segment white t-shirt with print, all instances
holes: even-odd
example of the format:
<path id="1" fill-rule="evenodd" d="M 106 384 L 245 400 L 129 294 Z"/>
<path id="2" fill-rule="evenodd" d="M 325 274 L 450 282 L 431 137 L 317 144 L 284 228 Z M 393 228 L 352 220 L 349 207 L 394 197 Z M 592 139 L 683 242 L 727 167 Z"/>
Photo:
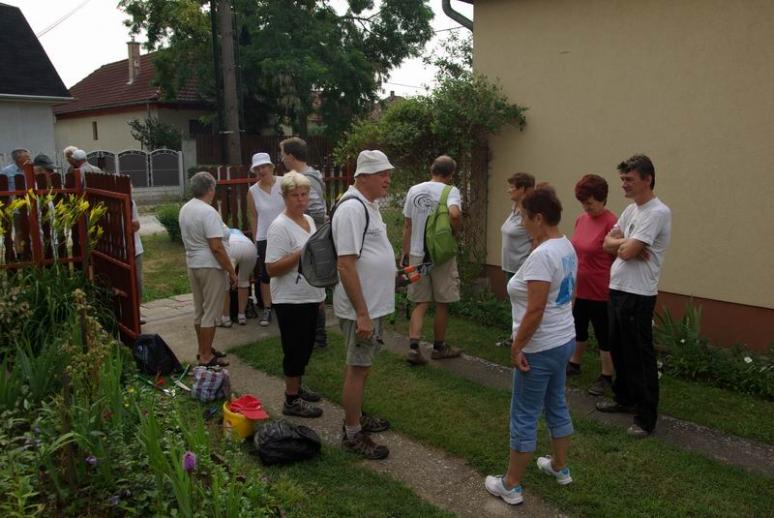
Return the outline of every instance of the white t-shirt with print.
<path id="1" fill-rule="evenodd" d="M 534 334 L 522 351 L 529 353 L 535 353 L 564 345 L 575 337 L 575 330 L 572 312 L 572 301 L 577 275 L 577 258 L 574 248 L 569 240 L 565 236 L 547 240 L 534 249 L 508 283 L 507 290 L 512 304 L 513 336 L 516 336 L 527 309 L 527 282 L 532 281 L 541 281 L 550 282 L 548 297 L 542 320 Z"/>
<path id="2" fill-rule="evenodd" d="M 267 239 L 267 232 L 269 227 L 276 217 L 285 210 L 285 204 L 281 192 L 281 179 L 275 176 L 270 194 L 263 190 L 257 182 L 249 188 L 249 192 L 254 202 L 257 216 L 256 241 L 262 241 Z"/>
<path id="3" fill-rule="evenodd" d="M 310 227 L 310 233 L 283 213 L 273 221 L 268 230 L 267 237 L 266 262 L 273 263 L 302 248 L 308 239 L 316 230 L 313 219 L 307 215 L 303 215 Z M 325 298 L 325 289 L 311 286 L 299 272 L 297 266 L 283 275 L 271 277 L 270 284 L 272 303 L 287 303 L 291 304 L 316 303 L 322 302 Z"/>
<path id="4" fill-rule="evenodd" d="M 385 224 L 380 213 L 378 203 L 368 201 L 353 185 L 343 196 L 357 196 L 362 200 L 369 213 L 368 227 L 364 241 L 363 236 L 366 223 L 364 205 L 354 200 L 345 201 L 337 206 L 332 222 L 332 232 L 338 256 L 353 255 L 360 255 L 356 262 L 362 292 L 367 306 L 370 318 L 378 318 L 394 312 L 395 287 L 395 274 L 396 270 L 394 250 L 388 238 Z M 356 313 L 340 281 L 334 291 L 334 311 L 337 317 L 356 321 Z"/>
<path id="5" fill-rule="evenodd" d="M 630 204 L 621 214 L 614 228 L 620 229 L 626 239 L 633 238 L 645 244 L 649 253 L 649 258 L 645 260 L 634 258 L 627 261 L 616 258 L 611 268 L 609 288 L 643 296 L 655 296 L 658 292 L 658 285 L 665 251 L 670 242 L 671 234 L 671 210 L 656 197 L 648 202 L 640 206 L 635 203 Z"/>
<path id="6" fill-rule="evenodd" d="M 224 225 L 220 216 L 216 209 L 200 199 L 193 198 L 182 207 L 179 214 L 179 222 L 181 235 L 186 252 L 186 262 L 188 268 L 214 268 L 221 269 L 220 265 L 210 249 L 207 239 L 216 238 L 224 239 Z"/>
<path id="7" fill-rule="evenodd" d="M 428 181 L 412 186 L 408 191 L 404 205 L 403 214 L 406 218 L 412 218 L 412 229 L 410 249 L 410 256 L 424 256 L 425 252 L 424 246 L 425 226 L 429 214 L 435 210 L 440 200 L 442 192 L 446 184 L 433 181 Z M 457 187 L 452 186 L 447 199 L 447 207 L 456 206 L 462 210 L 460 191 Z"/>

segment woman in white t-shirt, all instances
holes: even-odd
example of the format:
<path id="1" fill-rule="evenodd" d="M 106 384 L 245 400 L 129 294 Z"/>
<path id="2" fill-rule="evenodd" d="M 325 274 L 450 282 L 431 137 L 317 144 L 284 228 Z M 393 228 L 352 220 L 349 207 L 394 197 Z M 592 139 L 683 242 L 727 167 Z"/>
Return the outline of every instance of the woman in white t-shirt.
<path id="1" fill-rule="evenodd" d="M 250 222 L 252 234 L 257 248 L 259 272 L 259 287 L 264 309 L 259 320 L 259 325 L 268 327 L 272 318 L 272 302 L 269 284 L 270 279 L 265 267 L 265 261 L 267 242 L 267 230 L 276 217 L 286 208 L 280 190 L 280 179 L 274 175 L 274 166 L 267 153 L 255 153 L 252 158 L 251 172 L 257 176 L 257 182 L 249 188 L 249 194 L 247 198 L 248 218 Z"/>
<path id="2" fill-rule="evenodd" d="M 310 180 L 303 175 L 291 171 L 281 178 L 281 192 L 286 208 L 269 226 L 266 253 L 266 269 L 271 277 L 270 288 L 281 336 L 283 352 L 283 368 L 286 384 L 283 414 L 304 417 L 320 417 L 323 409 L 308 404 L 320 400 L 320 396 L 302 387 L 301 380 L 314 346 L 318 310 L 325 297 L 324 289 L 310 286 L 297 270 L 303 245 L 316 230 L 314 220 L 305 213 L 309 202 Z"/>
<path id="3" fill-rule="evenodd" d="M 249 295 L 250 280 L 257 260 L 256 248 L 254 244 L 239 228 L 229 228 L 224 225 L 224 240 L 227 244 L 227 251 L 233 267 L 237 272 L 237 299 L 238 305 L 237 320 L 240 325 L 246 325 L 246 317 L 245 312 Z M 227 290 L 225 296 L 220 326 L 229 328 L 232 326 L 231 313 L 231 291 Z"/>
<path id="4" fill-rule="evenodd" d="M 524 226 L 535 241 L 536 247 L 508 283 L 508 293 L 512 303 L 513 335 L 511 354 L 514 371 L 510 419 L 510 458 L 506 475 L 486 477 L 485 486 L 489 492 L 510 504 L 517 504 L 523 501 L 521 484 L 525 469 L 536 447 L 538 417 L 542 408 L 552 440 L 552 456 L 539 457 L 537 461 L 538 468 L 545 473 L 554 476 L 562 486 L 572 481 L 567 463 L 569 440 L 573 427 L 565 397 L 566 365 L 575 348 L 575 335 L 572 308 L 577 271 L 577 258 L 572 244 L 558 229 L 562 208 L 553 188 L 544 184 L 522 198 L 521 212 Z"/>

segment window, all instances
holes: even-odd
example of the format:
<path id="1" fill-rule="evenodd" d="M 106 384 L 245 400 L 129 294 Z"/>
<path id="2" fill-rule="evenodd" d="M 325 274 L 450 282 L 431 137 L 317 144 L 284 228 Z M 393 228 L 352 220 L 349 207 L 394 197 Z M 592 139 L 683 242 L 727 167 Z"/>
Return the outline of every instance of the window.
<path id="1" fill-rule="evenodd" d="M 98 140 L 98 130 L 97 121 L 92 121 L 92 126 L 93 140 Z"/>

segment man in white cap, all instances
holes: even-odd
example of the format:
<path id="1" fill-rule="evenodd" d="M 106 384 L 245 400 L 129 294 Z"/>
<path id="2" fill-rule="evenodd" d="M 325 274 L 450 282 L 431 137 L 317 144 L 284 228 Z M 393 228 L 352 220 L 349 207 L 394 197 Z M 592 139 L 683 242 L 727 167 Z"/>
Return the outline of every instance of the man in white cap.
<path id="1" fill-rule="evenodd" d="M 63 154 L 66 161 L 68 162 L 69 166 L 67 170 L 68 174 L 72 172 L 74 168 L 74 164 L 73 153 L 79 149 L 77 146 L 69 145 L 63 149 Z"/>
<path id="2" fill-rule="evenodd" d="M 376 150 L 364 150 L 358 156 L 354 182 L 339 202 L 332 218 L 332 234 L 338 257 L 337 265 L 340 281 L 334 292 L 334 310 L 345 338 L 346 356 L 346 367 L 342 401 L 345 411 L 344 432 L 342 440 L 342 447 L 369 459 L 384 459 L 390 454 L 388 448 L 373 442 L 368 433 L 386 431 L 390 424 L 385 420 L 363 414 L 362 407 L 366 380 L 374 358 L 380 347 L 376 337 L 381 334 L 382 318 L 394 312 L 395 257 L 377 201 L 386 196 L 393 167 L 383 152 Z"/>
<path id="3" fill-rule="evenodd" d="M 87 160 L 87 155 L 85 151 L 80 149 L 76 149 L 76 150 L 72 152 L 72 159 L 71 163 L 74 169 L 79 169 L 82 175 L 88 172 L 100 173 L 103 172 L 100 168 L 91 164 Z M 81 178 L 85 180 L 85 176 Z"/>

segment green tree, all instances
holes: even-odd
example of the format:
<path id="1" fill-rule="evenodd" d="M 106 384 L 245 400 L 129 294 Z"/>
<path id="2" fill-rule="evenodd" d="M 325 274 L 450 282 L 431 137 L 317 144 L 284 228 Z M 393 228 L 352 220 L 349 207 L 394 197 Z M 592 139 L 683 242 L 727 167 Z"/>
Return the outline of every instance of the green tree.
<path id="1" fill-rule="evenodd" d="M 459 163 L 455 181 L 461 192 L 464 209 L 463 233 L 461 247 L 466 258 L 480 264 L 484 259 L 486 236 L 486 215 L 488 188 L 488 138 L 510 125 L 522 128 L 526 125 L 525 108 L 512 103 L 506 98 L 500 86 L 487 80 L 484 76 L 462 71 L 458 74 L 441 74 L 439 86 L 427 95 L 410 98 L 390 104 L 379 120 L 364 120 L 357 123 L 336 150 L 339 161 L 354 159 L 360 150 L 377 148 L 385 151 L 397 168 L 394 177 L 395 190 L 404 190 L 410 185 L 427 179 L 430 164 L 437 155 L 448 154 Z"/>
<path id="2" fill-rule="evenodd" d="M 142 121 L 138 119 L 134 119 L 128 122 L 131 129 L 131 134 L 141 145 L 144 150 L 152 150 L 162 148 L 172 149 L 177 151 L 181 150 L 181 133 L 177 128 L 172 125 L 159 120 L 157 117 L 152 116 Z"/>
<path id="3" fill-rule="evenodd" d="M 432 12 L 426 1 L 382 0 L 377 11 L 373 0 L 348 0 L 346 13 L 337 13 L 327 0 L 233 0 L 240 76 L 241 99 L 244 115 L 244 130 L 254 132 L 269 124 L 276 125 L 289 124 L 297 134 L 306 135 L 308 115 L 317 112 L 323 117 L 326 135 L 335 137 L 348 128 L 353 120 L 366 114 L 375 98 L 382 78 L 407 58 L 418 56 L 432 35 L 430 24 Z M 146 49 L 159 51 L 155 61 L 158 71 L 156 80 L 166 97 L 173 97 L 192 75 L 197 77 L 201 94 L 209 99 L 216 96 L 209 11 L 210 2 L 202 0 L 122 0 L 119 4 L 131 19 L 126 22 L 133 34 L 146 31 L 148 39 Z"/>

